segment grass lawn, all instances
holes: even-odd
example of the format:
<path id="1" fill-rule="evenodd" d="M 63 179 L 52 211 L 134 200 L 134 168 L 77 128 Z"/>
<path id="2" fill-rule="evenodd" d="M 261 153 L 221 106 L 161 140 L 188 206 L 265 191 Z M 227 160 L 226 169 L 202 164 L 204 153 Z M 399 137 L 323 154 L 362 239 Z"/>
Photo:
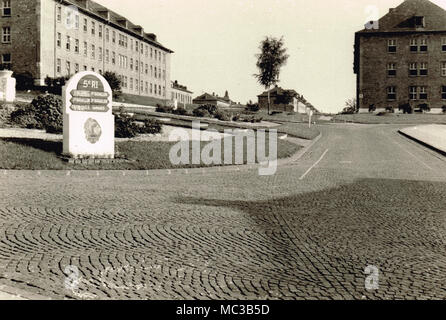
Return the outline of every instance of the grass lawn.
<path id="1" fill-rule="evenodd" d="M 308 116 L 305 114 L 291 113 L 285 112 L 279 113 L 272 115 L 268 115 L 268 112 L 265 110 L 261 110 L 258 112 L 253 114 L 259 118 L 263 118 L 263 120 L 267 121 L 294 122 L 308 122 Z M 313 118 L 316 119 L 316 117 Z"/>
<path id="2" fill-rule="evenodd" d="M 308 124 L 298 123 L 284 123 L 279 127 L 277 129 L 279 133 L 282 133 L 287 134 L 290 136 L 308 140 L 312 140 L 319 136 L 320 132 L 313 124 L 311 128 L 308 127 Z"/>
<path id="3" fill-rule="evenodd" d="M 82 164 L 71 164 L 62 160 L 59 156 L 62 151 L 62 142 L 58 142 L 30 139 L 0 139 L 0 169 L 27 170 L 140 170 L 163 169 L 172 169 L 202 167 L 207 167 L 203 163 L 200 165 L 182 165 L 176 166 L 172 164 L 169 158 L 169 153 L 171 149 L 176 143 L 164 142 L 139 142 L 135 141 L 125 142 L 117 142 L 116 149 L 120 155 L 130 161 L 107 164 L 94 164 L 90 165 Z M 278 158 L 285 158 L 291 156 L 297 152 L 301 147 L 293 143 L 282 140 L 278 140 Z M 210 143 L 206 142 L 201 142 L 201 150 Z M 246 164 L 246 144 L 243 153 Z M 268 154 L 268 138 L 266 150 Z M 223 157 L 223 142 L 222 144 L 222 159 Z"/>
<path id="4" fill-rule="evenodd" d="M 374 114 L 366 114 L 344 115 L 337 115 L 333 117 L 336 122 L 350 122 L 368 124 L 446 124 L 446 114 L 394 114 L 388 113 L 381 116 Z"/>

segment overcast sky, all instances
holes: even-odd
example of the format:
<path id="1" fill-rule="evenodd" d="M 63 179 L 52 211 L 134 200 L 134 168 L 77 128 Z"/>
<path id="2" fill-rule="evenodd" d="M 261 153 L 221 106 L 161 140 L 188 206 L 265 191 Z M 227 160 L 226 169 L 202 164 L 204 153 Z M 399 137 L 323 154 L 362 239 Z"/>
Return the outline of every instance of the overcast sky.
<path id="1" fill-rule="evenodd" d="M 353 55 L 354 33 L 363 28 L 365 22 L 387 13 L 389 8 L 398 6 L 403 0 L 124 0 L 96 0 L 97 2 L 126 17 L 134 23 L 142 25 L 146 32 L 155 33 L 162 44 L 176 52 L 172 55 L 171 77 L 194 91 L 194 97 L 206 92 L 222 95 L 227 89 L 233 101 L 244 103 L 250 100 L 257 101 L 257 95 L 264 91 L 252 75 L 257 72 L 255 64 L 260 41 L 267 35 L 278 37 L 283 36 L 290 55 L 288 63 L 282 70 L 280 86 L 295 90 L 301 94 L 317 108 L 326 112 L 336 112 L 342 109 L 346 100 L 355 96 L 355 76 L 353 72 Z M 446 9 L 446 0 L 435 0 L 434 2 Z"/>

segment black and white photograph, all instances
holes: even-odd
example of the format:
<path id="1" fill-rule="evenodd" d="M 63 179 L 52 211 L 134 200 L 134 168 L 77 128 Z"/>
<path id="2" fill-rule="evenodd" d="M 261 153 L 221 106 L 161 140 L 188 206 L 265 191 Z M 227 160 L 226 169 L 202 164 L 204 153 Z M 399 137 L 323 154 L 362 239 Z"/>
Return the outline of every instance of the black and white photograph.
<path id="1" fill-rule="evenodd" d="M 131 301 L 172 302 L 163 312 L 179 319 L 253 316 L 262 320 L 279 310 L 275 302 L 289 304 L 307 300 L 318 302 L 437 301 L 446 300 L 446 0 L 0 0 L 0 301 Z"/>

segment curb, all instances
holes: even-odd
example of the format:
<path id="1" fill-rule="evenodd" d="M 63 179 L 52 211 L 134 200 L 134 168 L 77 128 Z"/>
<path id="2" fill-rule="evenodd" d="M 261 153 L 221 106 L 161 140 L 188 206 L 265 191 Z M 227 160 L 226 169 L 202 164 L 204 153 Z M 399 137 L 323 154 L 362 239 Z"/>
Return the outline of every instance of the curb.
<path id="1" fill-rule="evenodd" d="M 398 134 L 399 133 L 403 136 L 421 145 L 438 153 L 444 156 L 446 156 L 446 151 L 439 149 L 427 143 L 412 136 L 400 130 L 398 130 Z"/>

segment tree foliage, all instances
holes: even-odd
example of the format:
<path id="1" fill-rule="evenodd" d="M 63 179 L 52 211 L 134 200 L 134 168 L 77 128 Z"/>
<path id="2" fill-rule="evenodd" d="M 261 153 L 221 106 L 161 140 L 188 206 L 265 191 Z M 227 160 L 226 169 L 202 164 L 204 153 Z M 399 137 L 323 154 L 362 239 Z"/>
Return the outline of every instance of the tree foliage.
<path id="1" fill-rule="evenodd" d="M 345 108 L 343 109 L 342 114 L 354 114 L 358 112 L 359 110 L 357 102 L 358 101 L 354 98 L 350 99 L 348 99 L 345 103 Z"/>
<path id="2" fill-rule="evenodd" d="M 106 79 L 110 86 L 112 90 L 113 96 L 114 98 L 118 98 L 122 93 L 122 83 L 118 76 L 115 72 L 106 71 L 103 75 L 104 78 Z"/>
<path id="3" fill-rule="evenodd" d="M 272 37 L 266 37 L 261 43 L 259 47 L 260 53 L 256 55 L 257 59 L 257 63 L 256 65 L 260 73 L 254 75 L 258 82 L 260 84 L 268 90 L 273 85 L 277 84 L 279 81 L 280 72 L 281 68 L 285 65 L 289 57 L 287 50 L 284 46 L 284 41 L 283 36 L 279 39 Z M 268 114 L 270 107 L 270 99 L 268 94 Z"/>

